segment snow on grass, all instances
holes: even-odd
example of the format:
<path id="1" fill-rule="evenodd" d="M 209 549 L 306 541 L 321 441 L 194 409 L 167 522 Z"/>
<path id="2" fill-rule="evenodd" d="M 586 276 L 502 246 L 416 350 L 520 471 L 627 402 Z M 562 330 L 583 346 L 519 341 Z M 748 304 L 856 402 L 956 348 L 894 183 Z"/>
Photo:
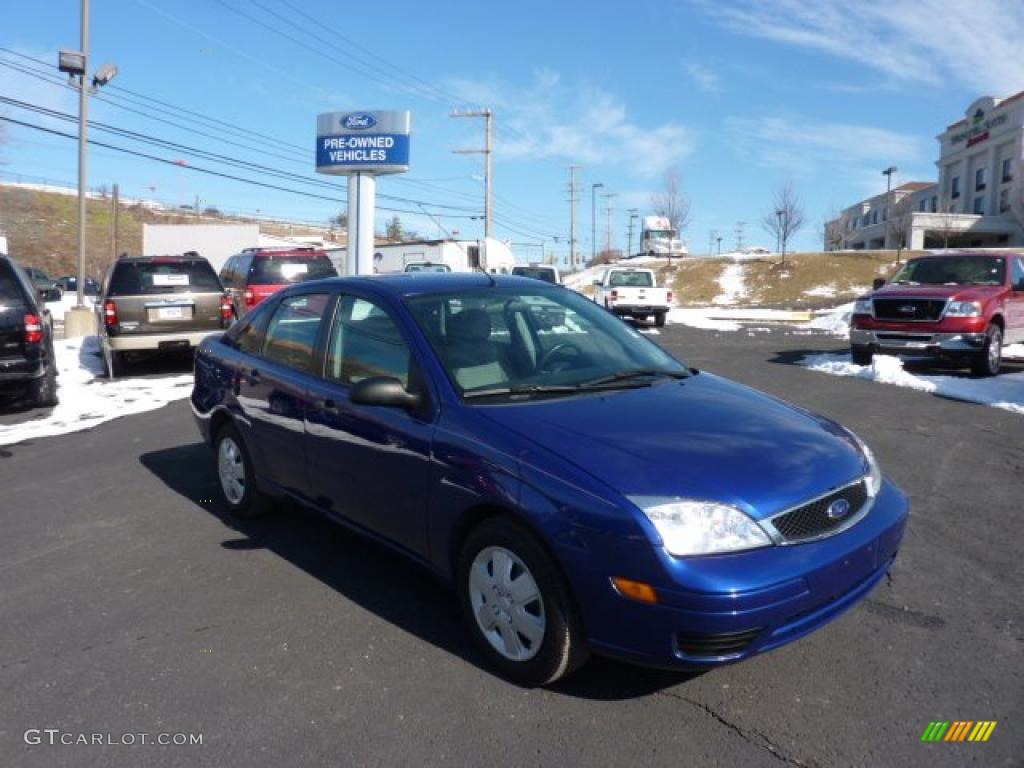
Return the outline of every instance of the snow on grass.
<path id="1" fill-rule="evenodd" d="M 811 370 L 832 375 L 852 377 L 909 388 L 954 399 L 987 405 L 1024 415 L 1024 373 L 1004 374 L 996 377 L 982 378 L 971 378 L 964 376 L 936 375 L 924 375 L 908 372 L 899 358 L 886 355 L 875 355 L 871 366 L 860 366 L 852 363 L 849 354 L 816 354 L 804 357 L 799 364 Z"/>
<path id="2" fill-rule="evenodd" d="M 96 336 L 54 342 L 59 374 L 57 380 L 60 403 L 46 416 L 16 424 L 0 425 L 0 446 L 28 440 L 86 430 L 118 417 L 153 410 L 190 395 L 193 381 L 191 373 L 141 378 L 123 378 L 112 381 L 106 379 Z"/>
<path id="3" fill-rule="evenodd" d="M 805 296 L 818 297 L 834 297 L 838 291 L 835 283 L 827 283 L 829 284 L 817 286 L 801 293 Z"/>
<path id="4" fill-rule="evenodd" d="M 805 329 L 823 331 L 844 338 L 848 338 L 850 321 L 853 309 L 855 303 L 852 302 L 816 313 L 815 318 L 801 326 Z"/>
<path id="5" fill-rule="evenodd" d="M 744 266 L 740 263 L 732 263 L 725 268 L 718 280 L 722 292 L 712 300 L 715 305 L 729 305 L 734 304 L 746 295 L 746 290 L 744 278 Z"/>

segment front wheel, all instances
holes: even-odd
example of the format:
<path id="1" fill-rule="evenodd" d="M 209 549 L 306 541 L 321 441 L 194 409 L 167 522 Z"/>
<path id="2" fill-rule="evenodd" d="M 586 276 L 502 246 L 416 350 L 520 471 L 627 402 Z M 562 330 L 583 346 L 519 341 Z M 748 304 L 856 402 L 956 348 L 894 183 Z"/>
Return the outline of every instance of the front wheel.
<path id="1" fill-rule="evenodd" d="M 851 347 L 851 357 L 854 364 L 861 366 L 868 366 L 872 364 L 873 356 L 871 347 L 855 345 Z"/>
<path id="2" fill-rule="evenodd" d="M 532 535 L 519 525 L 503 518 L 493 518 L 485 521 L 472 531 L 461 550 L 457 575 L 459 596 L 467 626 L 476 645 L 492 667 L 509 680 L 522 686 L 533 687 L 550 684 L 579 667 L 588 657 L 579 616 L 563 578 L 548 554 Z"/>
<path id="3" fill-rule="evenodd" d="M 981 351 L 977 353 L 972 361 L 971 368 L 974 375 L 983 377 L 994 376 L 998 374 L 1001 366 L 1002 346 L 1003 337 L 1001 328 L 995 324 L 990 324 L 987 330 L 985 343 Z"/>

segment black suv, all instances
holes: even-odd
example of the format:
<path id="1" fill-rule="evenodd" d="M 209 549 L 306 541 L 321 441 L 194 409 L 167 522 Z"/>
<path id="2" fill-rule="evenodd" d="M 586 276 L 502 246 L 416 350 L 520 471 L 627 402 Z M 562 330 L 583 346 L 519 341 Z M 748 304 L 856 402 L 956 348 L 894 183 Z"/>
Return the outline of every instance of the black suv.
<path id="1" fill-rule="evenodd" d="M 0 253 L 0 391 L 20 390 L 38 407 L 52 407 L 58 403 L 56 380 L 57 368 L 53 348 L 52 325 L 50 313 L 45 307 L 38 289 L 25 271 L 8 256 Z"/>

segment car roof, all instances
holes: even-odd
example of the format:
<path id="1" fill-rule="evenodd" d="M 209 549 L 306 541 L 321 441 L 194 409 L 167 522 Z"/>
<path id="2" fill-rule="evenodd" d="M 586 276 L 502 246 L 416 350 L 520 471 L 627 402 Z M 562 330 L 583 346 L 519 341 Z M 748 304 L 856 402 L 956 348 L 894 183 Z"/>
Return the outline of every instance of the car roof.
<path id="1" fill-rule="evenodd" d="M 395 296 L 420 295 L 489 287 L 493 285 L 503 288 L 520 288 L 533 292 L 540 290 L 561 290 L 560 286 L 544 283 L 530 278 L 507 275 L 496 275 L 479 272 L 430 272 L 408 273 L 401 272 L 383 274 L 330 278 L 298 284 L 305 287 L 327 285 L 340 287 L 363 288 Z"/>
<path id="2" fill-rule="evenodd" d="M 165 261 L 187 261 L 206 260 L 197 252 L 187 252 L 183 254 L 168 254 L 137 256 L 121 256 L 116 263 L 144 263 L 156 260 Z"/>
<path id="3" fill-rule="evenodd" d="M 312 258 L 327 257 L 327 253 L 322 250 L 309 247 L 281 247 L 277 248 L 267 248 L 245 249 L 241 254 L 251 253 L 256 258 L 265 258 L 279 256 L 304 256 Z"/>

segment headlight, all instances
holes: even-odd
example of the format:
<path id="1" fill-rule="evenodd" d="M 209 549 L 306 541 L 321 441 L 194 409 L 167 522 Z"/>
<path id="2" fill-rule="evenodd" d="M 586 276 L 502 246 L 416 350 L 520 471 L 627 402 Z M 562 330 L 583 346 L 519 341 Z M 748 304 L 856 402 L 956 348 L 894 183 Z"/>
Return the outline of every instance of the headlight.
<path id="1" fill-rule="evenodd" d="M 946 317 L 976 317 L 981 315 L 982 311 L 980 302 L 966 301 L 951 301 L 948 306 L 946 312 Z"/>
<path id="2" fill-rule="evenodd" d="M 869 470 L 865 480 L 867 491 L 870 497 L 875 497 L 881 488 L 882 476 L 880 468 L 870 448 L 855 434 L 850 432 L 856 442 L 868 464 Z"/>
<path id="3" fill-rule="evenodd" d="M 713 502 L 681 499 L 666 499 L 662 497 L 633 497 L 632 501 L 640 507 L 656 528 L 667 551 L 676 556 L 698 555 L 751 549 L 772 545 L 768 535 L 748 516 L 734 507 Z"/>
<path id="4" fill-rule="evenodd" d="M 853 314 L 863 314 L 870 315 L 872 312 L 872 299 L 857 299 L 854 304 Z"/>

